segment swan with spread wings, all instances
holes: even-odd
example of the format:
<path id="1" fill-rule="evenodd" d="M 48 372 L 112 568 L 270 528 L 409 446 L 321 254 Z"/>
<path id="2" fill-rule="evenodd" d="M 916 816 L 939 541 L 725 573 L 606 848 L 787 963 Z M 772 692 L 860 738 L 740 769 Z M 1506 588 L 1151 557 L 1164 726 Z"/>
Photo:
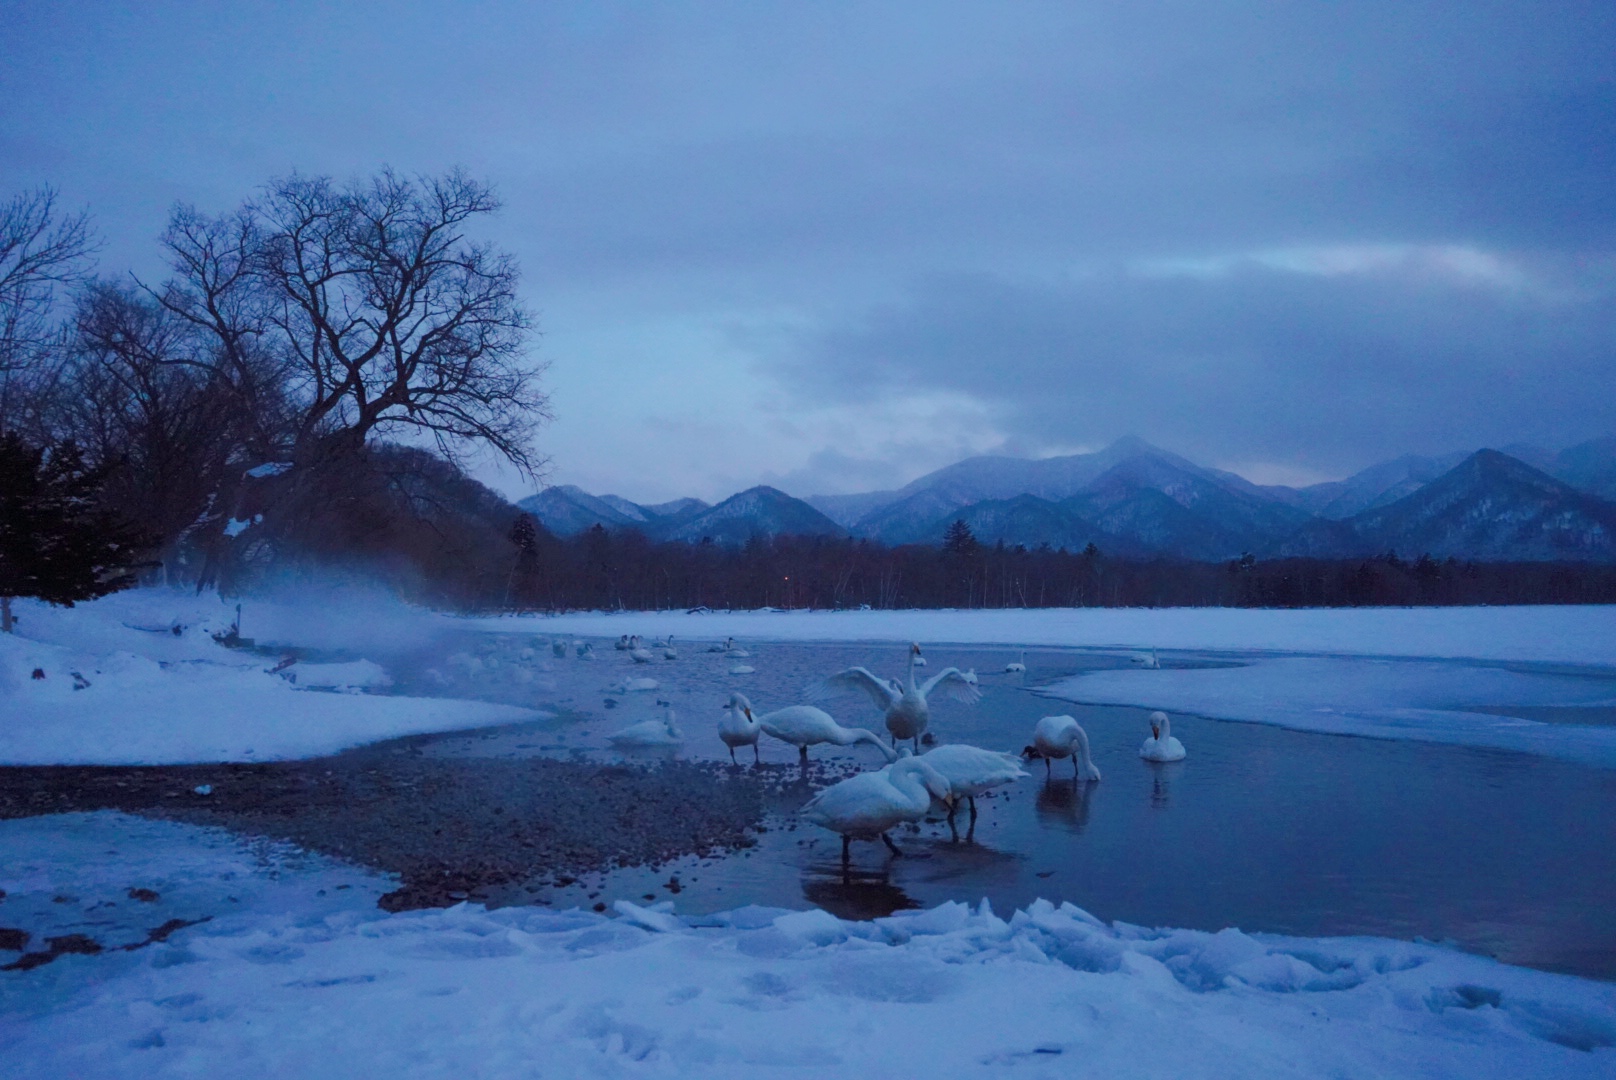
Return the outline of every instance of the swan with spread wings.
<path id="1" fill-rule="evenodd" d="M 937 691 L 968 703 L 980 701 L 980 692 L 974 680 L 955 667 L 945 668 L 921 684 L 916 682 L 915 669 L 922 654 L 920 644 L 911 644 L 906 683 L 880 679 L 863 667 L 852 667 L 823 679 L 810 688 L 809 696 L 817 699 L 848 691 L 864 691 L 885 714 L 885 722 L 895 747 L 900 740 L 913 740 L 918 751 L 920 737 L 929 724 L 930 710 L 927 697 Z"/>

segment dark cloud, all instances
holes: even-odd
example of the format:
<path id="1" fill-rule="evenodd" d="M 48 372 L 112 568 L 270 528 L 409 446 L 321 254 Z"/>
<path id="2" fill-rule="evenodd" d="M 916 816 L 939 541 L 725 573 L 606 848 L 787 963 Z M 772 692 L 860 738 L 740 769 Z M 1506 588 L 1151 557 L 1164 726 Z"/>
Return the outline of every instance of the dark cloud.
<path id="1" fill-rule="evenodd" d="M 1394 454 L 1530 441 L 1556 448 L 1616 429 L 1616 400 L 1599 389 L 1616 383 L 1616 267 L 1519 267 L 1468 249 L 1360 249 L 1287 252 L 1261 260 L 1184 269 L 1104 272 L 1041 286 L 978 276 L 931 280 L 906 303 L 884 306 L 780 344 L 781 371 L 816 399 L 955 390 L 1001 407 L 1005 429 L 1050 448 L 1100 444 L 1131 432 L 1210 461 L 1290 462 L 1333 474 Z"/>
<path id="2" fill-rule="evenodd" d="M 1348 4 L 724 4 L 682 8 L 608 4 L 152 3 L 129 8 L 0 3 L 0 193 L 47 180 L 92 210 L 109 239 L 102 268 L 160 274 L 153 239 L 174 200 L 221 210 L 288 169 L 348 176 L 385 162 L 409 171 L 463 164 L 497 182 L 508 206 L 493 235 L 522 258 L 561 389 L 704 360 L 699 350 L 646 356 L 619 343 L 745 325 L 755 385 L 734 387 L 735 411 L 785 385 L 834 396 L 838 383 L 801 374 L 816 367 L 885 386 L 924 383 L 978 396 L 1008 445 L 1063 445 L 1133 430 L 1191 452 L 1256 455 L 1333 469 L 1387 452 L 1612 430 L 1591 379 L 1609 380 L 1608 292 L 1600 278 L 1616 242 L 1616 4 L 1389 0 Z M 1238 259 L 1254 252 L 1446 247 L 1525 268 L 1517 289 L 1410 270 L 1326 275 Z M 820 443 L 810 430 L 772 440 L 758 475 L 830 477 L 843 452 L 848 475 L 903 477 L 901 458 Z M 641 413 L 561 416 L 556 464 L 611 453 L 612 427 L 652 418 Z M 673 437 L 644 451 L 690 477 L 707 466 Z M 656 403 L 668 417 L 706 405 L 672 387 Z M 1219 268 L 1198 277 L 1142 274 L 1150 263 Z M 895 433 L 892 455 L 915 454 L 925 432 Z M 610 400 L 576 391 L 557 400 Z"/>

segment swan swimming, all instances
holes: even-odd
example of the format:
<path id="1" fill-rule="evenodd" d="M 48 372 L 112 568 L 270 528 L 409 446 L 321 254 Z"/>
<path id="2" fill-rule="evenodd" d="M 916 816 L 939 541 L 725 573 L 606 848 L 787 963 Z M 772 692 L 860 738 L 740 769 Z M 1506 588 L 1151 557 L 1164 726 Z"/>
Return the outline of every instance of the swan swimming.
<path id="1" fill-rule="evenodd" d="M 734 750 L 739 746 L 750 745 L 754 748 L 755 763 L 760 763 L 758 745 L 761 727 L 751 711 L 750 704 L 744 696 L 733 693 L 724 708 L 725 718 L 719 721 L 718 734 L 731 753 L 732 762 L 738 764 Z"/>
<path id="2" fill-rule="evenodd" d="M 684 735 L 675 723 L 674 709 L 668 707 L 663 720 L 647 720 L 630 726 L 608 737 L 607 741 L 618 747 L 651 747 L 680 745 L 684 742 Z"/>
<path id="3" fill-rule="evenodd" d="M 864 690 L 885 714 L 885 722 L 895 747 L 899 740 L 913 740 L 918 751 L 920 736 L 929 724 L 930 709 L 927 698 L 934 691 L 939 690 L 958 700 L 973 704 L 980 700 L 980 693 L 973 681 L 955 667 L 945 668 L 922 684 L 916 682 L 915 667 L 922 654 L 919 643 L 910 645 L 907 687 L 895 680 L 881 680 L 863 667 L 852 667 L 822 680 L 810 689 L 810 697 L 819 698 L 850 690 Z"/>
<path id="4" fill-rule="evenodd" d="M 678 653 L 673 644 L 673 635 L 669 634 L 666 640 L 662 643 L 661 647 L 665 660 L 678 660 Z"/>
<path id="5" fill-rule="evenodd" d="M 1140 757 L 1146 760 L 1156 762 L 1170 762 L 1182 760 L 1186 757 L 1186 752 L 1180 740 L 1170 735 L 1170 719 L 1166 713 L 1158 711 L 1150 713 L 1149 720 L 1152 736 L 1141 745 L 1139 752 Z"/>
<path id="6" fill-rule="evenodd" d="M 1154 647 L 1153 647 L 1146 653 L 1142 652 L 1133 654 L 1130 658 L 1132 663 L 1147 669 L 1160 669 L 1160 664 Z"/>
<path id="7" fill-rule="evenodd" d="M 644 647 L 639 636 L 636 635 L 630 638 L 629 656 L 635 663 L 651 663 L 654 659 L 653 654 Z"/>
<path id="8" fill-rule="evenodd" d="M 797 705 L 780 709 L 757 717 L 760 730 L 771 737 L 798 747 L 802 766 L 807 767 L 809 746 L 827 744 L 842 746 L 867 743 L 877 748 L 890 764 L 898 756 L 874 733 L 865 729 L 843 727 L 824 711 L 814 706 Z M 750 711 L 750 702 L 744 695 L 736 694 L 730 699 Z"/>
<path id="9" fill-rule="evenodd" d="M 656 691 L 660 686 L 656 680 L 648 678 L 630 678 L 616 685 L 608 688 L 608 692 L 617 693 L 632 693 Z"/>
<path id="10" fill-rule="evenodd" d="M 556 638 L 551 643 L 551 647 L 554 657 L 564 659 L 568 656 L 568 644 L 564 639 Z"/>
<path id="11" fill-rule="evenodd" d="M 594 660 L 595 656 L 592 644 L 587 642 L 578 641 L 574 643 L 574 646 L 577 658 L 584 660 Z"/>
<path id="12" fill-rule="evenodd" d="M 728 670 L 728 674 L 733 675 L 742 675 L 755 673 L 755 668 L 749 665 L 743 664 L 734 664 Z"/>
<path id="13" fill-rule="evenodd" d="M 1100 772 L 1093 762 L 1086 732 L 1072 716 L 1063 715 L 1042 717 L 1035 726 L 1032 745 L 1023 750 L 1024 757 L 1043 757 L 1046 762 L 1046 773 L 1052 772 L 1051 759 L 1072 757 L 1074 761 L 1074 775 L 1077 780 L 1098 781 L 1101 777 Z"/>
<path id="14" fill-rule="evenodd" d="M 930 808 L 932 798 L 936 798 L 952 808 L 953 796 L 948 781 L 922 757 L 906 757 L 876 772 L 863 773 L 839 782 L 821 791 L 798 812 L 804 820 L 841 834 L 844 869 L 850 859 L 850 842 L 854 839 L 881 839 L 895 856 L 903 854 L 886 833 L 896 824 L 922 819 Z"/>
<path id="15" fill-rule="evenodd" d="M 1025 663 L 1025 650 L 1021 650 L 1019 660 L 1007 664 L 1004 669 L 1004 673 L 1013 673 L 1024 674 L 1027 670 Z"/>
<path id="16" fill-rule="evenodd" d="M 1022 768 L 1022 759 L 1013 754 L 997 752 L 964 744 L 948 744 L 930 750 L 920 757 L 947 780 L 955 800 L 948 817 L 951 829 L 959 798 L 967 799 L 969 805 L 972 827 L 978 815 L 974 796 L 1031 775 Z"/>

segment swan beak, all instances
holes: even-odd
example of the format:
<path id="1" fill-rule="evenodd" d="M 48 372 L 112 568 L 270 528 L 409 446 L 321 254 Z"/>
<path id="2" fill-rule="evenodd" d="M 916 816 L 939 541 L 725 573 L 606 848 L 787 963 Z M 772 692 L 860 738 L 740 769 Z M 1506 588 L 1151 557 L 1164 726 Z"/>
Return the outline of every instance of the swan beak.
<path id="1" fill-rule="evenodd" d="M 1158 725 L 1153 724 L 1151 725 L 1152 737 L 1154 739 L 1159 739 L 1160 735 L 1160 730 Z"/>
<path id="2" fill-rule="evenodd" d="M 750 721 L 754 719 L 752 712 L 749 708 L 745 708 L 744 711 L 748 720 Z"/>

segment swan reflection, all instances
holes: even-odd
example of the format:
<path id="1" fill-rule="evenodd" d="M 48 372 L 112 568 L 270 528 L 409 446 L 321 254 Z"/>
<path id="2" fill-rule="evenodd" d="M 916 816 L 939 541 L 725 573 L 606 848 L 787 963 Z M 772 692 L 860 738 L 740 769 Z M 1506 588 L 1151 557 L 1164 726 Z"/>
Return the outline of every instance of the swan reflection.
<path id="1" fill-rule="evenodd" d="M 1078 833 L 1084 832 L 1089 820 L 1091 801 L 1099 782 L 1087 782 L 1069 778 L 1049 778 L 1039 789 L 1035 802 L 1035 811 L 1041 824 Z"/>

